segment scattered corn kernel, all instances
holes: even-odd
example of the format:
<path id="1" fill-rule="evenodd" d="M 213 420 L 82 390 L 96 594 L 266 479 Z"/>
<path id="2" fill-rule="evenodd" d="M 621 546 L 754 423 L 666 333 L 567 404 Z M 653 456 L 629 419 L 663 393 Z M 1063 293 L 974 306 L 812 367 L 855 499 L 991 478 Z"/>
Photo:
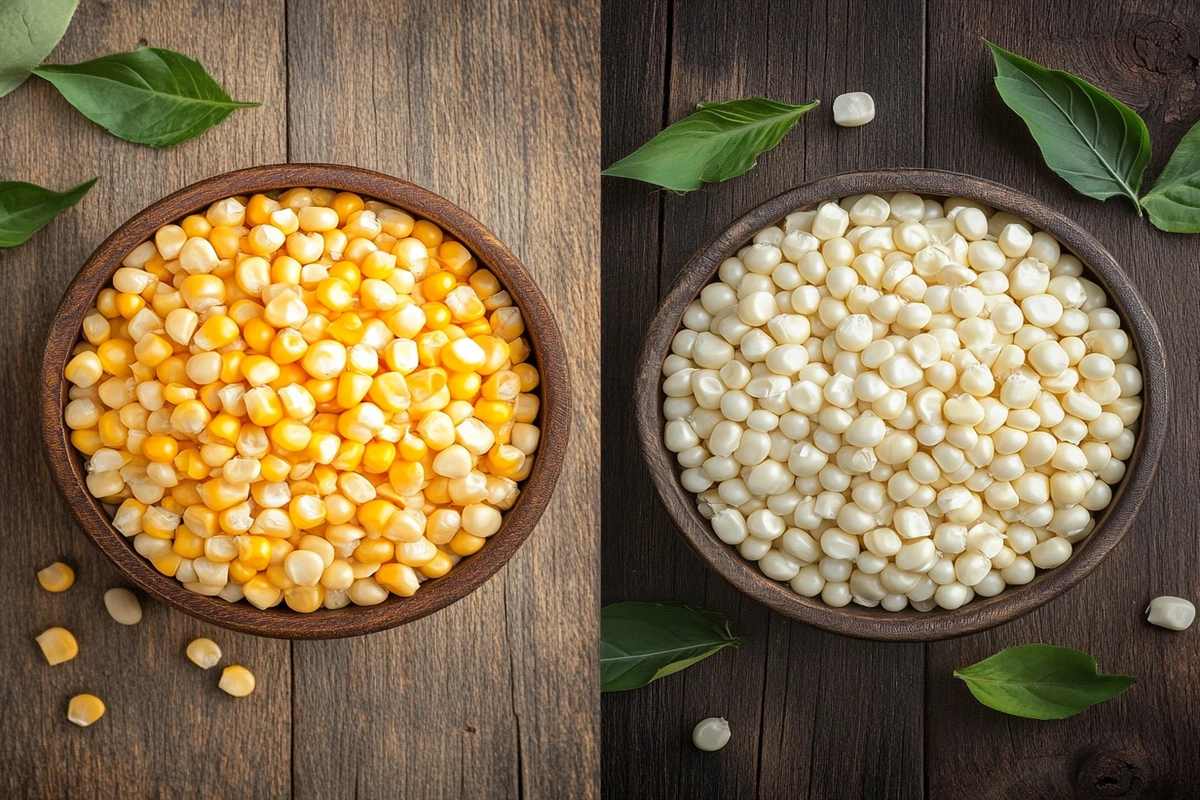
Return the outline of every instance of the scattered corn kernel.
<path id="1" fill-rule="evenodd" d="M 210 669 L 219 663 L 222 653 L 218 645 L 210 639 L 201 637 L 190 642 L 186 650 L 186 654 L 189 660 L 202 669 Z"/>
<path id="2" fill-rule="evenodd" d="M 74 571 L 67 565 L 61 562 L 56 562 L 37 572 L 38 581 L 42 588 L 51 592 L 64 592 L 74 584 Z"/>
<path id="3" fill-rule="evenodd" d="M 74 636 L 66 629 L 59 627 L 52 627 L 42 633 L 36 639 L 49 665 L 57 665 L 73 659 L 78 653 L 78 645 Z"/>
<path id="4" fill-rule="evenodd" d="M 142 620 L 142 610 L 139 601 L 132 591 L 124 588 L 113 588 L 106 591 L 104 601 L 107 611 L 116 622 L 123 625 L 135 625 Z"/>
<path id="5" fill-rule="evenodd" d="M 255 690 L 255 676 L 246 668 L 239 665 L 231 665 L 224 668 L 218 685 L 221 690 L 235 697 L 245 697 Z"/>
<path id="6" fill-rule="evenodd" d="M 106 710 L 105 704 L 96 696 L 89 694 L 80 694 L 70 698 L 67 715 L 69 721 L 81 727 L 89 726 L 101 718 Z"/>

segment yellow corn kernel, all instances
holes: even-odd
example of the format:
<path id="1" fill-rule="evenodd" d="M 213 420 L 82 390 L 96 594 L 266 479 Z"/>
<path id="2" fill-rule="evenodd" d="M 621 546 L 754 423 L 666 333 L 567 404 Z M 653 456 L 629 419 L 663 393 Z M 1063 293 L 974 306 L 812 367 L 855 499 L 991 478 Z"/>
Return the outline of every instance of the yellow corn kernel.
<path id="1" fill-rule="evenodd" d="M 56 593 L 65 591 L 73 585 L 74 579 L 74 571 L 67 565 L 61 562 L 55 562 L 37 572 L 37 579 L 42 588 L 47 591 Z"/>
<path id="2" fill-rule="evenodd" d="M 99 698 L 91 694 L 80 694 L 72 697 L 69 702 L 67 716 L 69 721 L 81 727 L 87 727 L 99 720 L 105 713 L 105 705 Z"/>
<path id="3" fill-rule="evenodd" d="M 381 565 L 373 577 L 379 584 L 389 591 L 399 596 L 410 597 L 419 589 L 420 582 L 413 568 L 403 564 L 393 563 L 389 563 Z"/>
<path id="4" fill-rule="evenodd" d="M 146 307 L 146 300 L 138 294 L 122 292 L 117 294 L 116 301 L 118 313 L 126 320 L 130 319 L 140 311 Z"/>
<path id="5" fill-rule="evenodd" d="M 194 436 L 199 435 L 207 426 L 211 422 L 212 416 L 207 407 L 198 400 L 188 399 L 179 403 L 170 415 L 170 423 L 173 429 Z"/>
<path id="6" fill-rule="evenodd" d="M 348 346 L 360 343 L 363 335 L 364 324 L 360 316 L 351 312 L 344 312 L 326 328 L 325 333 L 334 340 Z"/>
<path id="7" fill-rule="evenodd" d="M 511 371 L 517 374 L 520 380 L 520 390 L 523 392 L 531 392 L 536 389 L 540 382 L 540 376 L 538 370 L 533 365 L 526 363 L 521 363 L 513 366 Z"/>
<path id="8" fill-rule="evenodd" d="M 180 526 L 176 532 L 172 547 L 172 551 L 183 558 L 192 559 L 204 556 L 204 538 L 196 534 L 185 519 L 185 524 Z M 189 513 L 185 510 L 184 514 Z"/>
<path id="9" fill-rule="evenodd" d="M 473 337 L 473 341 L 485 351 L 485 364 L 477 369 L 482 375 L 490 375 L 502 369 L 511 356 L 511 347 L 505 340 L 493 335 L 483 335 Z"/>
<path id="10" fill-rule="evenodd" d="M 198 215 L 191 215 L 182 220 L 181 227 L 188 238 L 199 237 L 206 237 L 213 227 L 204 216 Z"/>
<path id="11" fill-rule="evenodd" d="M 235 537 L 235 542 L 238 552 L 238 560 L 245 566 L 254 570 L 264 570 L 270 565 L 271 543 L 267 537 L 254 535 L 243 535 Z"/>
<path id="12" fill-rule="evenodd" d="M 344 260 L 336 263 L 329 268 L 329 275 L 334 278 L 341 280 L 349 287 L 352 292 L 357 292 L 360 287 L 362 278 L 360 268 L 353 261 Z"/>
<path id="13" fill-rule="evenodd" d="M 354 556 L 360 563 L 379 564 L 392 560 L 394 553 L 394 544 L 387 539 L 381 537 L 364 539 L 355 550 Z"/>
<path id="14" fill-rule="evenodd" d="M 380 473 L 387 472 L 395 460 L 396 454 L 396 445 L 390 442 L 382 441 L 374 441 L 365 445 L 362 463 L 367 472 Z"/>
<path id="15" fill-rule="evenodd" d="M 207 432 L 213 437 L 232 444 L 237 442 L 242 426 L 241 419 L 231 414 L 223 412 L 216 415 L 210 422 L 206 428 Z"/>
<path id="16" fill-rule="evenodd" d="M 470 321 L 464 321 L 459 327 L 462 331 L 464 335 L 473 339 L 478 336 L 491 335 L 492 331 L 490 324 L 485 317 Z"/>
<path id="17" fill-rule="evenodd" d="M 90 456 L 103 447 L 104 445 L 95 429 L 82 429 L 71 432 L 70 438 L 73 447 L 85 455 Z"/>
<path id="18" fill-rule="evenodd" d="M 150 559 L 151 563 L 160 573 L 169 577 L 174 577 L 183 559 L 179 555 L 172 552 L 168 552 L 164 554 Z"/>
<path id="19" fill-rule="evenodd" d="M 361 402 L 372 388 L 373 378 L 367 375 L 347 371 L 342 373 L 338 381 L 338 388 L 336 396 L 336 401 L 341 407 L 349 409 Z M 388 409 L 384 410 L 403 410 L 401 409 Z"/>
<path id="20" fill-rule="evenodd" d="M 450 549 L 456 554 L 463 557 L 472 555 L 479 551 L 486 542 L 485 538 L 473 535 L 468 533 L 464 530 L 460 530 L 449 542 Z"/>
<path id="21" fill-rule="evenodd" d="M 477 371 L 486 365 L 487 354 L 480 345 L 473 340 L 465 337 L 452 341 L 441 350 L 440 355 L 442 363 L 449 371 L 462 373 Z"/>
<path id="22" fill-rule="evenodd" d="M 198 392 L 198 398 L 210 412 L 217 412 L 223 407 L 220 392 L 224 387 L 224 384 L 217 382 L 204 385 Z"/>
<path id="23" fill-rule="evenodd" d="M 334 468 L 345 471 L 352 471 L 357 469 L 363 457 L 365 450 L 364 444 L 349 440 L 343 440 L 337 455 L 331 463 Z"/>
<path id="24" fill-rule="evenodd" d="M 247 669 L 239 665 L 232 665 L 224 668 L 218 685 L 221 690 L 235 697 L 245 697 L 255 690 L 255 676 Z M 266 588 L 256 585 L 254 598 L 247 592 L 246 599 L 260 608 L 269 607 L 275 601 L 267 602 L 262 602 L 272 596 L 270 591 Z M 279 590 L 271 587 L 274 591 L 274 598 L 278 598 Z"/>
<path id="25" fill-rule="evenodd" d="M 166 435 L 151 435 L 142 443 L 142 454 L 151 461 L 157 463 L 173 463 L 179 451 L 178 443 L 173 437 Z"/>
<path id="26" fill-rule="evenodd" d="M 197 488 L 205 505 L 214 510 L 219 512 L 245 501 L 249 495 L 249 486 L 245 484 L 232 484 L 222 478 L 213 478 L 199 484 Z"/>
<path id="27" fill-rule="evenodd" d="M 278 391 L 283 388 L 295 384 L 303 384 L 310 378 L 299 362 L 279 365 L 280 377 L 268 384 L 267 384 Z"/>
<path id="28" fill-rule="evenodd" d="M 195 479 L 185 479 L 179 481 L 176 486 L 171 488 L 171 498 L 185 507 L 202 503 L 197 489 L 198 483 Z"/>
<path id="29" fill-rule="evenodd" d="M 386 372 L 372 379 L 365 376 L 368 389 L 366 393 L 374 403 L 384 411 L 390 413 L 401 412 L 407 409 L 411 403 L 412 398 L 408 382 L 404 376 L 397 372 Z M 339 390 L 338 402 L 348 408 L 349 404 L 345 403 Z M 345 380 L 350 373 L 344 373 L 341 379 Z M 362 401 L 360 396 L 356 402 Z"/>
<path id="30" fill-rule="evenodd" d="M 264 428 L 275 424 L 283 418 L 284 410 L 276 390 L 268 386 L 259 386 L 244 393 L 243 399 L 248 417 L 254 424 Z"/>
<path id="31" fill-rule="evenodd" d="M 338 432 L 345 438 L 365 445 L 381 431 L 386 423 L 386 419 L 382 410 L 373 403 L 363 402 L 341 413 L 338 418 Z"/>
<path id="32" fill-rule="evenodd" d="M 445 304 L 438 302 L 427 302 L 421 305 L 421 310 L 424 312 L 426 320 L 425 325 L 432 331 L 441 330 L 450 324 L 452 318 L 449 310 Z"/>
<path id="33" fill-rule="evenodd" d="M 188 506 L 182 517 L 184 528 L 193 533 L 202 540 L 210 539 L 219 532 L 218 512 L 199 503 Z"/>
<path id="34" fill-rule="evenodd" d="M 52 627 L 40 634 L 36 639 L 48 663 L 53 666 L 73 659 L 78 653 L 78 645 L 74 636 L 66 628 Z"/>
<path id="35" fill-rule="evenodd" d="M 189 309 L 200 314 L 215 306 L 222 305 L 226 302 L 226 285 L 220 278 L 212 274 L 197 274 L 187 276 L 180 281 L 178 287 L 181 298 Z"/>
<path id="36" fill-rule="evenodd" d="M 261 459 L 261 475 L 266 481 L 273 482 L 279 482 L 285 479 L 288 475 L 291 469 L 291 464 L 284 459 L 276 455 L 270 454 Z"/>
<path id="37" fill-rule="evenodd" d="M 474 416 L 484 422 L 491 425 L 499 425 L 507 422 L 513 418 L 514 411 L 512 405 L 503 401 L 495 400 L 480 399 L 474 405 Z"/>
<path id="38" fill-rule="evenodd" d="M 97 433 L 102 444 L 106 447 L 117 449 L 124 446 L 128 435 L 128 429 L 121 423 L 118 411 L 111 410 L 102 414 L 97 424 Z"/>
<path id="39" fill-rule="evenodd" d="M 242 331 L 243 338 L 249 348 L 260 353 L 268 352 L 276 334 L 276 329 L 261 317 L 254 317 L 246 322 Z"/>
<path id="40" fill-rule="evenodd" d="M 349 285 L 338 277 L 327 277 L 318 283 L 315 292 L 317 300 L 328 309 L 334 312 L 344 311 L 354 305 L 356 299 Z"/>
<path id="41" fill-rule="evenodd" d="M 289 452 L 299 452 L 305 450 L 313 436 L 313 432 L 304 424 L 292 419 L 281 419 L 269 428 L 269 435 L 272 442 L 281 448 Z"/>
<path id="42" fill-rule="evenodd" d="M 510 477 L 520 469 L 526 458 L 525 454 L 515 447 L 504 444 L 497 444 L 488 452 L 487 463 L 491 473 L 503 477 Z"/>
<path id="43" fill-rule="evenodd" d="M 97 346 L 95 355 L 99 360 L 104 371 L 116 377 L 125 377 L 131 374 L 130 366 L 136 359 L 133 343 L 123 339 L 111 339 Z M 69 375 L 68 380 L 75 382 Z"/>
<path id="44" fill-rule="evenodd" d="M 203 350 L 215 350 L 232 343 L 238 338 L 240 332 L 236 323 L 226 315 L 214 315 L 202 324 L 193 337 L 193 343 Z"/>
<path id="45" fill-rule="evenodd" d="M 305 454 L 319 465 L 324 466 L 329 465 L 337 456 L 342 440 L 337 434 L 326 431 L 312 431 L 311 437 L 304 450 Z"/>
<path id="46" fill-rule="evenodd" d="M 325 597 L 325 588 L 321 586 L 298 586 L 284 590 L 283 594 L 285 603 L 294 611 L 301 613 L 310 613 L 322 607 Z"/>
<path id="47" fill-rule="evenodd" d="M 459 400 L 474 401 L 479 395 L 481 388 L 481 376 L 476 372 L 455 372 L 448 377 L 447 388 L 453 400 Z"/>
<path id="48" fill-rule="evenodd" d="M 309 346 L 299 331 L 292 329 L 285 329 L 276 334 L 270 345 L 270 353 L 271 359 L 280 365 L 292 364 L 302 359 Z"/>
<path id="49" fill-rule="evenodd" d="M 389 481 L 399 494 L 406 497 L 415 494 L 420 491 L 425 482 L 425 470 L 420 462 L 397 461 L 392 464 L 388 472 Z"/>
<path id="50" fill-rule="evenodd" d="M 444 235 L 441 229 L 433 223 L 426 220 L 418 220 L 414 225 L 411 236 L 420 241 L 429 249 L 436 249 L 443 241 Z"/>
<path id="51" fill-rule="evenodd" d="M 295 526 L 303 530 L 312 529 L 325 522 L 326 516 L 326 510 L 325 505 L 321 498 L 314 495 L 301 495 L 293 497 L 289 504 L 288 510 L 289 516 Z"/>
<path id="52" fill-rule="evenodd" d="M 426 299 L 432 301 L 442 301 L 455 287 L 457 282 L 454 275 L 445 271 L 429 274 L 421 283 L 421 290 Z"/>
<path id="53" fill-rule="evenodd" d="M 425 577 L 433 579 L 442 577 L 448 573 L 454 565 L 452 559 L 444 552 L 438 551 L 431 561 L 419 567 L 418 571 L 422 573 Z"/>

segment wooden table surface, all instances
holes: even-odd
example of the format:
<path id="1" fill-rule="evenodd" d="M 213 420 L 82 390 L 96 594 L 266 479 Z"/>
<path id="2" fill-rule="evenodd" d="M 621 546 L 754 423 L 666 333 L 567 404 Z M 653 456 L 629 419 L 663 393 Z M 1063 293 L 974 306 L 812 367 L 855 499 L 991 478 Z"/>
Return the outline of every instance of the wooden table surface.
<path id="1" fill-rule="evenodd" d="M 1054 4 L 997 0 L 817 0 L 804 4 L 744 0 L 605 0 L 602 27 L 603 164 L 613 163 L 701 102 L 760 95 L 790 102 L 823 101 L 746 176 L 683 196 L 654 192 L 646 184 L 606 178 L 603 185 L 603 600 L 674 598 L 728 614 L 735 632 L 754 640 L 641 690 L 603 696 L 603 787 L 609 798 L 1183 798 L 1200 796 L 1200 629 L 1174 634 L 1145 624 L 1142 610 L 1156 594 L 1177 594 L 1196 600 L 1200 539 L 1195 533 L 1196 448 L 1200 438 L 1200 374 L 1194 321 L 1200 300 L 1200 237 L 1163 234 L 1138 217 L 1126 200 L 1101 203 L 1077 194 L 1044 166 L 1023 123 L 1002 104 L 991 83 L 994 70 L 981 36 L 1050 66 L 1081 74 L 1135 108 L 1148 123 L 1155 150 L 1148 176 L 1156 175 L 1185 131 L 1200 118 L 1200 15 L 1194 2 L 1060 0 Z M 1174 383 L 1173 424 L 1151 498 L 1121 545 L 1082 585 L 1022 619 L 982 634 L 935 644 L 883 644 L 838 637 L 785 619 L 744 598 L 708 571 L 686 547 L 655 497 L 635 442 L 630 385 L 642 334 L 660 297 L 693 251 L 742 212 L 805 180 L 850 170 L 902 166 L 946 168 L 994 179 L 1045 200 L 1091 230 L 1115 254 L 1152 308 L 1164 334 Z M 1072 646 L 1095 654 L 1103 671 L 1132 674 L 1139 682 L 1120 697 L 1065 721 L 1039 722 L 1004 716 L 976 703 L 951 672 L 1008 646 L 1035 641 Z M 829 107 L 836 94 L 870 91 L 878 107 L 875 122 L 857 130 L 834 127 Z M 688 741 L 692 725 L 709 715 L 728 717 L 734 738 L 719 754 L 700 753 Z"/>
<path id="2" fill-rule="evenodd" d="M 599 768 L 596 652 L 598 588 L 599 210 L 599 10 L 593 3 L 564 4 L 549 0 L 468 0 L 440 3 L 374 3 L 369 0 L 295 0 L 236 4 L 185 0 L 127 3 L 84 0 L 51 62 L 76 62 L 146 44 L 179 50 L 200 61 L 236 99 L 262 101 L 193 141 L 162 152 L 118 140 L 80 116 L 46 83 L 34 78 L 0 101 L 0 179 L 25 180 L 60 189 L 100 175 L 90 195 L 19 249 L 0 250 L 0 365 L 0 476 L 6 497 L 0 508 L 5 580 L 0 585 L 0 703 L 0 796 L 7 798 L 278 798 L 595 797 Z M 551 506 L 535 532 L 506 568 L 477 592 L 438 614 L 393 631 L 350 640 L 288 643 L 225 632 L 144 598 L 145 618 L 136 628 L 116 625 L 102 608 L 103 591 L 120 583 L 115 572 L 75 528 L 39 454 L 35 386 L 47 327 L 62 290 L 93 248 L 124 219 L 165 194 L 224 170 L 288 161 L 329 161 L 376 169 L 431 188 L 478 217 L 520 256 L 549 299 L 568 346 L 575 404 L 570 453 Z M 219 692 L 216 672 L 201 673 L 183 657 L 186 644 L 200 634 L 220 642 L 227 663 L 243 663 L 257 675 L 258 690 L 243 700 Z M 77 635 L 81 655 L 63 666 L 47 667 L 33 638 L 50 625 L 64 625 Z M 85 690 L 104 698 L 108 714 L 92 728 L 80 729 L 65 720 L 67 698 Z M 34 571 L 59 558 L 76 568 L 75 588 L 54 596 L 37 588 Z"/>

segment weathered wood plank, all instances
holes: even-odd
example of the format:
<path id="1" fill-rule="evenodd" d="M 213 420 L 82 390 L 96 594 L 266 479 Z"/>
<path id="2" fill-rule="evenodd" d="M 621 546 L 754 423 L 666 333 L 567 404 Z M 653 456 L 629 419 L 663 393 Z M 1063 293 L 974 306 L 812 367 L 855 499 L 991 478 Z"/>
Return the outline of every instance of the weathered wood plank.
<path id="1" fill-rule="evenodd" d="M 1150 129 L 1156 155 L 1147 176 L 1156 174 L 1183 133 L 1200 117 L 1196 42 L 1200 33 L 1193 7 L 1133 0 L 1110 5 L 1075 1 L 1056 4 L 1053 15 L 1002 2 L 965 4 L 932 0 L 929 10 L 929 86 L 927 164 L 989 177 L 1031 193 L 1086 226 L 1112 251 L 1148 301 L 1163 333 L 1174 387 L 1173 425 L 1151 497 L 1123 542 L 1084 583 L 1038 611 L 989 633 L 929 646 L 927 669 L 928 782 L 931 798 L 1188 797 L 1200 793 L 1200 771 L 1193 756 L 1200 747 L 1200 701 L 1195 670 L 1200 644 L 1195 635 L 1170 633 L 1145 624 L 1142 612 L 1150 598 L 1163 593 L 1195 598 L 1195 568 L 1200 552 L 1186 498 L 1195 495 L 1194 451 L 1200 438 L 1200 418 L 1196 414 L 1200 373 L 1195 359 L 1192 312 L 1200 296 L 1194 277 L 1195 237 L 1158 233 L 1122 199 L 1101 203 L 1079 195 L 1044 166 L 1023 123 L 1004 106 L 992 87 L 993 64 L 980 36 L 1051 67 L 1071 71 L 1106 89 L 1142 114 Z M 1006 717 L 978 705 L 951 672 L 1008 646 L 1033 641 L 1072 646 L 1095 655 L 1102 671 L 1132 674 L 1139 682 L 1119 698 L 1065 721 L 1039 722 Z"/>
<path id="2" fill-rule="evenodd" d="M 290 92 L 289 139 L 291 161 L 338 161 L 379 170 L 424 185 L 463 207 L 495 231 L 523 260 L 554 308 L 570 354 L 575 407 L 570 454 L 551 507 L 533 535 L 507 567 L 480 590 L 438 614 L 398 630 L 350 641 L 295 644 L 295 790 L 299 797 L 587 797 L 595 793 L 599 767 L 596 678 L 598 509 L 599 297 L 598 86 L 597 9 L 594 5 L 484 0 L 395 6 L 329 0 L 288 4 Z"/>
<path id="3" fill-rule="evenodd" d="M 667 34 L 662 10 L 606 3 L 605 50 L 605 164 L 627 153 L 669 122 L 683 118 L 697 102 L 759 95 L 797 103 L 817 98 L 824 102 L 749 174 L 683 197 L 662 195 L 661 231 L 647 230 L 655 209 L 636 199 L 651 193 L 648 186 L 608 178 L 604 187 L 605 321 L 604 600 L 669 598 L 694 602 L 729 615 L 735 631 L 754 641 L 641 691 L 605 697 L 605 793 L 613 797 L 869 797 L 879 786 L 891 797 L 918 797 L 922 790 L 922 649 L 920 645 L 879 646 L 832 636 L 769 613 L 708 572 L 689 552 L 654 497 L 632 435 L 631 368 L 619 373 L 623 361 L 635 359 L 656 300 L 697 247 L 747 209 L 809 178 L 853 169 L 922 164 L 922 3 L 848 9 L 832 4 L 793 8 L 765 2 L 675 2 Z M 833 126 L 830 106 L 837 93 L 862 89 L 875 95 L 880 117 L 864 129 L 844 130 Z M 720 754 L 700 753 L 690 745 L 690 727 L 710 714 L 728 717 L 735 736 Z M 880 69 L 875 59 L 882 52 L 906 70 Z M 667 48 L 669 67 L 654 60 L 655 46 Z M 661 90 L 652 81 L 655 67 L 666 70 Z M 659 119 L 658 104 L 666 98 L 667 120 Z M 660 237 L 657 261 L 654 256 L 652 233 Z M 871 726 L 851 725 L 849 721 L 870 718 Z M 637 57 L 609 58 L 631 50 Z"/>
<path id="4" fill-rule="evenodd" d="M 0 178 L 31 181 L 61 190 L 98 174 L 100 181 L 82 202 L 20 248 L 0 251 L 6 290 L 0 294 L 0 346 L 6 354 L 0 365 L 0 469 L 8 498 L 0 509 L 0 527 L 10 541 L 5 561 L 9 578 L 0 587 L 0 631 L 9 645 L 0 650 L 0 698 L 7 712 L 0 738 L 0 795 L 7 797 L 283 797 L 290 791 L 290 660 L 288 643 L 234 634 L 201 623 L 143 597 L 144 619 L 137 627 L 119 626 L 103 610 L 102 592 L 121 583 L 116 573 L 75 527 L 53 487 L 39 452 L 35 387 L 47 328 L 60 294 L 90 251 L 121 222 L 156 199 L 200 178 L 236 168 L 285 160 L 284 12 L 280 2 L 215 9 L 199 0 L 173 3 L 139 4 L 83 3 L 51 62 L 76 62 L 145 44 L 173 48 L 199 60 L 235 98 L 263 101 L 263 108 L 243 110 L 196 140 L 162 152 L 116 139 L 75 112 L 48 84 L 34 78 L 0 101 Z M 217 690 L 218 670 L 203 673 L 185 659 L 184 647 L 199 634 L 220 642 L 228 663 L 242 663 L 257 673 L 258 691 L 238 701 Z M 64 625 L 78 636 L 81 655 L 64 665 L 48 668 L 32 638 L 51 625 Z M 91 728 L 79 729 L 65 719 L 68 697 L 86 690 L 107 703 L 107 715 Z M 37 587 L 35 571 L 60 558 L 75 568 L 77 584 L 65 594 L 51 595 Z"/>

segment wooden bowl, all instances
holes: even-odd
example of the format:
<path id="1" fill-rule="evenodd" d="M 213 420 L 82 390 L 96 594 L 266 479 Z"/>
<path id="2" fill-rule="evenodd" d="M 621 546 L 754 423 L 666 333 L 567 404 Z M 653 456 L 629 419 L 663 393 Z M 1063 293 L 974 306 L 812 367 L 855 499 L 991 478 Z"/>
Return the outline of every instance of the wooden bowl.
<path id="1" fill-rule="evenodd" d="M 315 639 L 354 636 L 391 628 L 429 615 L 471 593 L 504 565 L 531 532 L 547 505 L 559 475 L 569 437 L 570 397 L 567 365 L 561 336 L 546 301 L 517 258 L 483 224 L 447 200 L 423 188 L 387 175 L 348 166 L 321 164 L 288 164 L 256 167 L 208 178 L 154 203 L 120 226 L 90 257 L 65 292 L 51 327 L 41 374 L 41 424 L 45 450 L 54 480 L 82 529 L 128 579 L 154 597 L 206 621 L 238 631 L 276 638 Z M 85 472 L 81 455 L 71 447 L 63 417 L 68 387 L 62 373 L 80 336 L 82 320 L 129 251 L 159 229 L 222 198 L 293 187 L 320 187 L 352 192 L 395 205 L 416 217 L 432 221 L 467 246 L 480 262 L 497 275 L 522 312 L 535 361 L 541 373 L 540 444 L 535 464 L 515 506 L 504 514 L 503 526 L 476 555 L 465 558 L 444 577 L 426 582 L 410 599 L 391 595 L 383 604 L 300 614 L 283 606 L 261 610 L 245 602 L 231 603 L 191 592 L 173 578 L 162 575 L 114 528 L 108 515 L 84 485 Z"/>
<path id="2" fill-rule="evenodd" d="M 1089 574 L 1123 537 L 1145 499 L 1157 467 L 1167 425 L 1170 389 L 1161 336 L 1142 298 L 1107 249 L 1081 227 L 1032 197 L 987 180 L 952 172 L 918 169 L 896 169 L 842 174 L 807 183 L 758 206 L 707 242 L 682 270 L 649 326 L 636 377 L 636 413 L 642 449 L 659 496 L 688 543 L 710 568 L 745 594 L 788 617 L 843 635 L 887 641 L 931 641 L 972 633 L 1012 620 L 1066 591 Z M 1015 214 L 1051 234 L 1080 259 L 1109 296 L 1136 348 L 1144 378 L 1143 410 L 1137 444 L 1109 507 L 1101 514 L 1094 532 L 1061 567 L 1042 572 L 1027 585 L 1008 588 L 993 598 L 976 598 L 958 610 L 920 612 L 911 608 L 896 613 L 852 604 L 839 609 L 797 594 L 786 585 L 770 579 L 713 534 L 710 524 L 696 510 L 694 495 L 681 488 L 676 458 L 663 444 L 661 368 L 686 307 L 713 278 L 721 262 L 746 244 L 755 233 L 792 212 L 824 201 L 859 194 L 903 191 L 938 197 L 963 196 Z"/>

